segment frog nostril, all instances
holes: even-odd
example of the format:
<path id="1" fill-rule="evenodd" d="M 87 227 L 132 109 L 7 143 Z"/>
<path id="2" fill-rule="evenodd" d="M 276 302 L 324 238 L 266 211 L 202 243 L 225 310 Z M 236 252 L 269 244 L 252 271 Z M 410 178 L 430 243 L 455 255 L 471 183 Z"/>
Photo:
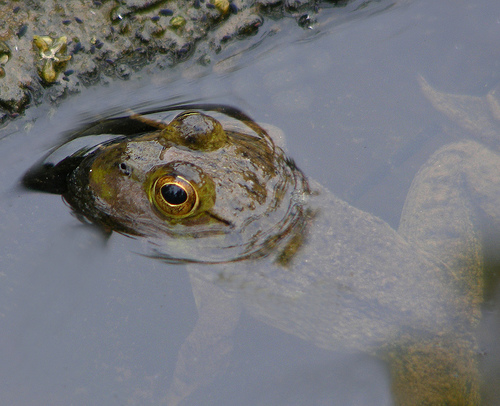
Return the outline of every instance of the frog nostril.
<path id="1" fill-rule="evenodd" d="M 132 168 L 128 165 L 127 164 L 122 162 L 118 165 L 119 169 L 124 175 L 129 176 L 130 176 L 131 172 L 132 172 Z"/>

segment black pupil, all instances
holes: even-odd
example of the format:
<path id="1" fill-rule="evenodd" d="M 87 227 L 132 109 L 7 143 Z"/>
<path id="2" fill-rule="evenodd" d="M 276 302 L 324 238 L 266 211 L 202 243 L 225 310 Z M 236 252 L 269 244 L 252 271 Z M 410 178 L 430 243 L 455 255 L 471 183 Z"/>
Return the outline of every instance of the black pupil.
<path id="1" fill-rule="evenodd" d="M 178 205 L 186 202 L 188 196 L 187 195 L 186 191 L 182 188 L 174 184 L 168 184 L 161 187 L 161 193 L 166 202 L 172 205 Z"/>

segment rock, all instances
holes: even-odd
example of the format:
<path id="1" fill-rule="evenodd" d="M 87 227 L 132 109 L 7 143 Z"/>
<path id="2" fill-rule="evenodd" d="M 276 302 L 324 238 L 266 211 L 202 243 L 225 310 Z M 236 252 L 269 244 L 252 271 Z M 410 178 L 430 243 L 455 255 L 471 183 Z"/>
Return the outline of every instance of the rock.
<path id="1" fill-rule="evenodd" d="M 229 42 L 255 33 L 263 23 L 263 16 L 270 12 L 269 5 L 281 5 L 281 1 L 257 0 L 181 0 L 174 2 L 158 0 L 106 0 L 89 2 L 81 0 L 67 2 L 27 0 L 23 2 L 7 0 L 0 9 L 0 100 L 0 122 L 23 112 L 31 102 L 38 103 L 44 100 L 59 100 L 69 93 L 78 92 L 82 87 L 107 82 L 112 78 L 130 79 L 145 66 L 154 61 L 160 68 L 167 67 L 190 58 L 196 49 L 204 49 L 196 58 L 200 59 L 208 48 L 217 53 Z M 314 12 L 315 6 L 314 0 L 293 0 L 293 7 L 300 7 L 300 12 L 304 15 L 304 10 Z M 299 18 L 283 7 L 278 16 Z M 210 63 L 210 54 L 203 58 L 204 64 Z M 275 6 L 272 11 L 273 19 L 278 18 Z"/>

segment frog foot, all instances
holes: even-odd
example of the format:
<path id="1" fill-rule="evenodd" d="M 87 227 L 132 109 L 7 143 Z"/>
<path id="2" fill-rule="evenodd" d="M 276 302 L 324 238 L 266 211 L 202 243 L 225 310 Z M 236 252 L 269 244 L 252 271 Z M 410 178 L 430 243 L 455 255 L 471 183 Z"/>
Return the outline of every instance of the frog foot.
<path id="1" fill-rule="evenodd" d="M 419 75 L 418 80 L 422 91 L 426 98 L 430 101 L 434 108 L 444 114 L 450 119 L 471 133 L 477 140 L 488 140 L 499 143 L 498 129 L 500 120 L 500 103 L 496 87 L 484 96 L 463 95 L 443 92 L 438 90 L 431 86 L 423 76 Z"/>

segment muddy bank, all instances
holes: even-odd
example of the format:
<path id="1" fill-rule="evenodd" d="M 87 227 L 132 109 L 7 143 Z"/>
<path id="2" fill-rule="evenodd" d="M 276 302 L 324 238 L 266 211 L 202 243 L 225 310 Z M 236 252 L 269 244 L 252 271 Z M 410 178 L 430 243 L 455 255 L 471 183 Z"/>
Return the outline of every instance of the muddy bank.
<path id="1" fill-rule="evenodd" d="M 18 115 L 31 105 L 46 100 L 54 102 L 69 94 L 78 92 L 83 87 L 106 82 L 113 78 L 130 79 L 147 64 L 159 72 L 188 59 L 204 64 L 210 64 L 214 56 L 228 44 L 256 33 L 266 19 L 274 19 L 277 23 L 284 18 L 294 18 L 297 22 L 297 29 L 308 28 L 314 24 L 316 15 L 324 8 L 346 5 L 347 1 L 336 0 L 319 4 L 312 0 L 191 0 L 167 1 L 156 0 L 86 1 L 29 0 L 25 1 L 0 1 L 0 97 L 0 123 Z"/>

